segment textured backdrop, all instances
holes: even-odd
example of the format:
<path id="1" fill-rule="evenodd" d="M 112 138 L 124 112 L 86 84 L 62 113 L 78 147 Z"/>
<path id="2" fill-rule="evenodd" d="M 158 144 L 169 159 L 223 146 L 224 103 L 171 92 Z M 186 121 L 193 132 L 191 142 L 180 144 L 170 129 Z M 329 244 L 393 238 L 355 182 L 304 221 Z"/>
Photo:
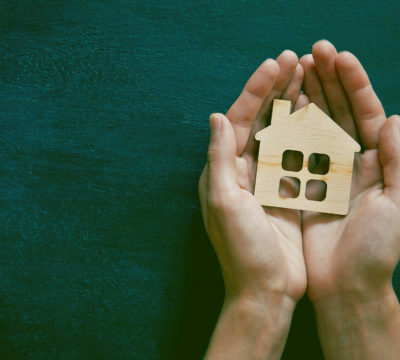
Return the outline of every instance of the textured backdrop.
<path id="1" fill-rule="evenodd" d="M 398 1 L 279 1 L 187 1 L 1 0 L 0 7 L 0 348 L 0 359 L 200 359 L 214 325 L 223 294 L 218 265 L 202 226 L 197 197 L 197 180 L 204 162 L 208 139 L 208 114 L 215 111 L 224 112 L 235 99 L 252 71 L 267 57 L 275 57 L 287 47 L 301 55 L 310 51 L 312 43 L 321 38 L 328 38 L 340 49 L 352 50 L 365 66 L 388 114 L 399 112 L 400 5 Z M 297 308 L 284 359 L 321 359 L 312 310 L 305 298 Z M 400 294 L 400 269 L 393 278 L 396 289 Z"/>

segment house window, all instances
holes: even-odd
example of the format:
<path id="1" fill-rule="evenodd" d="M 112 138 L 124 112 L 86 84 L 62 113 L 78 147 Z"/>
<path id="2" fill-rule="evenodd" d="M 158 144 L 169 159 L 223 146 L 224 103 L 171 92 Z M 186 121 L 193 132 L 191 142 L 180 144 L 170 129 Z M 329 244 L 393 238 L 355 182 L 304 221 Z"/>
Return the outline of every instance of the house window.
<path id="1" fill-rule="evenodd" d="M 297 177 L 285 176 L 280 179 L 279 188 L 279 195 L 283 198 L 296 198 L 299 196 L 300 188 L 300 181 Z M 302 169 L 303 165 L 303 156 L 302 152 L 297 151 L 293 150 L 287 150 L 283 153 L 282 160 L 282 168 L 287 171 L 298 172 Z"/>
<path id="2" fill-rule="evenodd" d="M 330 164 L 330 159 L 328 155 L 324 154 L 316 153 L 312 153 L 309 158 L 308 169 L 310 173 L 315 174 L 324 175 L 328 173 Z"/>
<path id="3" fill-rule="evenodd" d="M 315 180 L 311 179 L 313 180 L 308 180 L 306 185 L 305 196 L 308 200 L 319 201 L 323 201 L 326 197 L 327 185 L 325 181 L 317 180 Z"/>
<path id="4" fill-rule="evenodd" d="M 284 170 L 289 171 L 297 172 L 301 170 L 303 166 L 303 155 L 301 152 L 292 150 L 287 150 L 283 153 L 282 160 L 282 167 Z"/>
<path id="5" fill-rule="evenodd" d="M 300 188 L 300 181 L 298 178 L 286 176 L 280 179 L 279 188 L 279 195 L 284 198 L 296 198 L 299 196 Z"/>
<path id="6" fill-rule="evenodd" d="M 320 153 L 313 153 L 309 156 L 308 163 L 308 170 L 310 174 L 310 179 L 306 182 L 305 195 L 306 199 L 314 201 L 321 201 L 325 200 L 327 191 L 327 184 L 325 181 L 313 179 L 311 174 L 324 175 L 329 172 L 330 164 L 330 159 L 328 155 Z M 298 172 L 302 170 L 303 166 L 304 157 L 302 152 L 293 150 L 285 150 L 282 156 L 282 168 L 287 171 Z M 300 181 L 297 177 L 285 176 L 280 179 L 279 188 L 279 195 L 283 198 L 298 198 L 300 191 Z"/>

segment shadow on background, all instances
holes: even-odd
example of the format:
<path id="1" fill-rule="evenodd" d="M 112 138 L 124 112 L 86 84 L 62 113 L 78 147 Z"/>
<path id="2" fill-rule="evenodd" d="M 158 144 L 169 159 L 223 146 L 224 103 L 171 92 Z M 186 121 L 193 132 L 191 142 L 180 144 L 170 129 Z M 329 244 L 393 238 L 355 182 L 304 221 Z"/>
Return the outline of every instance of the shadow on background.
<path id="1" fill-rule="evenodd" d="M 202 359 L 206 350 L 211 335 L 218 317 L 222 305 L 224 294 L 224 286 L 217 258 L 203 226 L 200 209 L 193 217 L 189 232 L 189 237 L 186 242 L 185 265 L 185 298 L 184 315 L 183 338 L 183 348 L 182 359 Z"/>
<path id="2" fill-rule="evenodd" d="M 322 360 L 324 359 L 317 334 L 314 311 L 311 303 L 305 295 L 299 302 L 295 310 L 285 350 L 282 357 L 283 360 L 301 359 L 314 360 Z"/>

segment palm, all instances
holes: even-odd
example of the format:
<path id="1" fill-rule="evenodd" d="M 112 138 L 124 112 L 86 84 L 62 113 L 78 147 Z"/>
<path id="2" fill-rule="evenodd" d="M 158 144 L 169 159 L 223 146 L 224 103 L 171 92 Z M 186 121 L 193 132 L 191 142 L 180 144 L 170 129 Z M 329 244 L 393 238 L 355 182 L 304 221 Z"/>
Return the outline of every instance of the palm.
<path id="1" fill-rule="evenodd" d="M 260 234 L 260 238 L 253 238 L 254 244 L 254 254 L 274 254 L 273 262 L 275 270 L 287 274 L 287 280 L 291 283 L 289 293 L 294 294 L 294 297 L 301 297 L 304 290 L 305 270 L 303 253 L 302 248 L 301 219 L 299 211 L 287 209 L 266 207 L 260 205 L 252 193 L 252 188 L 243 190 L 241 194 L 241 202 L 246 210 L 246 214 L 244 214 L 244 221 L 254 228 L 264 229 Z M 255 177 L 255 158 L 247 167 L 247 177 L 252 185 Z M 268 272 L 263 273 L 268 275 Z"/>
<path id="2" fill-rule="evenodd" d="M 387 172 L 382 174 L 383 161 L 388 161 L 388 149 L 391 139 L 382 144 L 378 143 L 378 133 L 386 118 L 379 101 L 369 85 L 368 79 L 357 61 L 348 54 L 342 55 L 335 68 L 336 52 L 331 44 L 324 42 L 315 45 L 313 53 L 315 65 L 309 55 L 301 60 L 306 72 L 305 90 L 310 93 L 310 100 L 316 102 L 365 147 L 365 152 L 356 155 L 349 212 L 346 216 L 312 213 L 305 213 L 303 219 L 304 254 L 307 266 L 309 295 L 313 298 L 323 297 L 343 285 L 343 281 L 352 281 L 359 278 L 364 278 L 371 274 L 375 274 L 374 281 L 370 281 L 371 286 L 378 280 L 389 275 L 396 263 L 400 250 L 396 240 L 399 231 L 392 234 L 387 224 L 395 224 L 399 213 L 390 191 L 390 184 L 386 183 Z M 345 72 L 352 71 L 352 76 Z"/>
<path id="3" fill-rule="evenodd" d="M 363 163 L 366 170 L 370 166 L 369 174 L 364 174 L 363 168 L 359 169 L 357 164 L 354 174 L 353 190 L 351 196 L 349 213 L 345 217 L 328 214 L 310 213 L 304 215 L 304 250 L 309 272 L 309 288 L 313 297 L 313 288 L 321 292 L 325 286 L 330 287 L 335 286 L 336 274 L 337 269 L 347 269 L 349 265 L 356 266 L 360 255 L 360 260 L 364 259 L 365 252 L 374 251 L 370 243 L 371 234 L 369 227 L 375 228 L 374 223 L 380 210 L 377 206 L 377 202 L 371 199 L 379 199 L 382 192 L 382 185 L 379 181 L 380 175 L 377 171 L 376 159 L 371 158 L 370 154 L 366 153 L 357 156 L 356 164 Z M 365 180 L 368 184 L 359 184 Z"/>
<path id="4" fill-rule="evenodd" d="M 229 217 L 221 219 L 217 216 L 213 206 L 209 206 L 212 189 L 210 167 L 206 167 L 200 181 L 200 194 L 206 228 L 219 258 L 223 273 L 226 269 L 235 269 L 236 274 L 224 274 L 224 278 L 233 277 L 247 281 L 270 284 L 276 280 L 276 288 L 283 290 L 296 299 L 300 298 L 305 291 L 306 277 L 302 246 L 300 212 L 294 210 L 263 208 L 252 195 L 256 169 L 258 146 L 254 138 L 255 132 L 266 126 L 266 121 L 271 110 L 272 99 L 281 97 L 296 102 L 303 78 L 303 71 L 294 52 L 285 51 L 278 57 L 276 62 L 268 60 L 258 68 L 247 83 L 243 91 L 226 115 L 229 120 L 229 131 L 232 135 L 225 146 L 225 151 L 233 151 L 236 165 L 234 170 L 225 180 L 218 191 L 214 185 L 216 196 L 224 192 L 229 200 Z M 229 241 L 229 248 L 225 245 Z M 232 146 L 230 150 L 226 148 Z"/>

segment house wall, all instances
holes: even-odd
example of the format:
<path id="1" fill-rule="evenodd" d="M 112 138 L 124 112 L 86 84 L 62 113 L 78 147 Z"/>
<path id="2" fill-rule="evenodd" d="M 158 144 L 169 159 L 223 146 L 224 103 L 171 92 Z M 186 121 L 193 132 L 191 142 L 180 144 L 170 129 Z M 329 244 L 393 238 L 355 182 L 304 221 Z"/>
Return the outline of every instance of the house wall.
<path id="1" fill-rule="evenodd" d="M 323 153 L 320 149 L 317 152 L 310 149 L 303 150 L 297 145 L 290 146 L 290 145 L 277 144 L 277 141 L 264 141 L 260 143 L 259 156 L 255 189 L 255 195 L 257 199 L 262 205 L 272 206 L 339 214 L 346 214 L 348 210 L 348 205 L 351 186 L 354 153 L 345 152 L 341 152 L 337 154 L 330 154 L 330 162 L 328 174 L 323 175 L 315 174 L 311 174 L 308 169 L 308 160 L 310 155 L 314 152 Z M 299 151 L 303 153 L 303 166 L 301 170 L 297 172 L 287 171 L 282 168 L 282 155 L 286 149 Z M 326 198 L 322 201 L 308 200 L 305 195 L 307 181 L 312 179 L 325 181 L 327 185 Z M 300 180 L 300 189 L 298 197 L 294 198 L 284 198 L 279 193 L 279 187 L 280 179 L 285 176 L 294 177 Z"/>

